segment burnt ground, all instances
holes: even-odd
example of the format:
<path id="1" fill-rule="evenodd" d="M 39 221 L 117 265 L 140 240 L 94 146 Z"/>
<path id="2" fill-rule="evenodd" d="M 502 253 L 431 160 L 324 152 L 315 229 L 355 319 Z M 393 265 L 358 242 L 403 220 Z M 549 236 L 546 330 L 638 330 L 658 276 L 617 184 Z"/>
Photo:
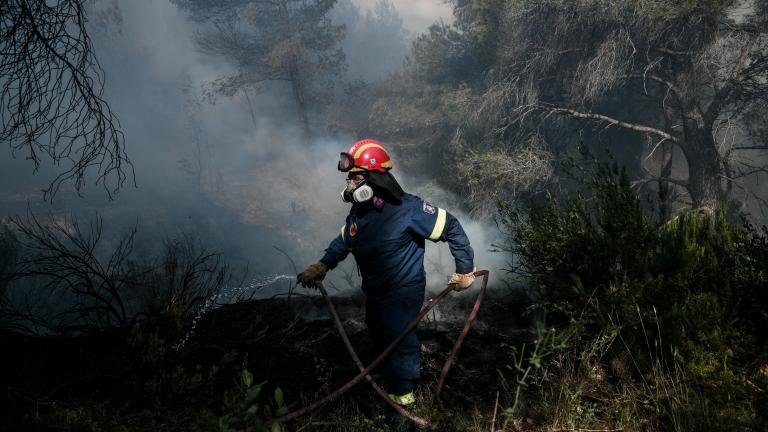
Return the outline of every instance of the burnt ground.
<path id="1" fill-rule="evenodd" d="M 237 386 L 241 370 L 246 367 L 253 373 L 255 382 L 266 382 L 266 388 L 280 387 L 290 408 L 294 409 L 325 395 L 356 375 L 357 370 L 348 354 L 320 296 L 295 296 L 289 300 L 285 298 L 247 301 L 221 307 L 206 314 L 181 350 L 172 349 L 181 333 L 168 324 L 148 323 L 89 337 L 28 337 L 10 333 L 0 334 L 3 354 L 0 369 L 3 392 L 0 398 L 0 430 L 115 430 L 117 425 L 135 425 L 122 430 L 206 430 L 205 424 L 214 427 L 232 388 Z M 530 338 L 529 326 L 522 314 L 526 304 L 521 297 L 499 296 L 490 292 L 448 378 L 444 395 L 447 404 L 458 410 L 479 403 L 492 403 L 503 382 L 499 377 L 513 361 L 511 348 Z M 473 297 L 452 295 L 427 316 L 418 329 L 423 348 L 423 388 L 434 386 L 444 362 L 471 308 Z M 333 298 L 352 343 L 365 364 L 374 359 L 364 322 L 364 296 Z M 325 409 L 332 413 L 335 404 L 353 401 L 359 402 L 359 412 L 375 415 L 382 407 L 364 382 Z"/>
<path id="2" fill-rule="evenodd" d="M 241 303 L 220 308 L 207 316 L 192 341 L 195 351 L 222 352 L 231 346 L 248 353 L 248 365 L 255 374 L 272 383 L 278 384 L 285 392 L 287 401 L 296 401 L 308 395 L 322 396 L 344 384 L 358 373 L 333 323 L 322 298 L 315 296 L 276 300 L 264 300 Z M 449 375 L 444 392 L 446 402 L 459 404 L 482 401 L 494 402 L 496 391 L 502 389 L 498 373 L 512 363 L 511 347 L 530 340 L 531 332 L 523 314 L 526 303 L 518 297 L 499 297 L 489 293 Z M 422 347 L 422 386 L 435 385 L 444 362 L 462 328 L 471 308 L 474 296 L 450 296 L 426 316 L 418 328 Z M 333 298 L 349 337 L 363 363 L 367 365 L 373 360 L 374 354 L 364 322 L 364 296 Z M 348 394 L 355 399 L 361 393 L 373 393 L 364 382 Z M 252 331 L 242 334 L 244 322 L 252 323 Z"/>

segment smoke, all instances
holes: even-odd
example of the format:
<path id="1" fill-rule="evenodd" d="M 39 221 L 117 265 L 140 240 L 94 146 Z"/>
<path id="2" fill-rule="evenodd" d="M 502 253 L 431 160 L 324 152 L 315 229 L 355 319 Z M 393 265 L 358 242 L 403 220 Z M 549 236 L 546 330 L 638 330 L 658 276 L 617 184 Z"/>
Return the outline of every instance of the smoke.
<path id="1" fill-rule="evenodd" d="M 504 269 L 509 267 L 509 253 L 495 252 L 495 245 L 502 245 L 506 240 L 502 231 L 494 225 L 478 221 L 459 208 L 459 203 L 463 200 L 454 194 L 438 186 L 434 180 L 408 176 L 402 176 L 401 183 L 406 191 L 420 197 L 433 205 L 444 209 L 456 217 L 461 224 L 473 248 L 475 257 L 474 262 L 478 270 L 490 270 L 489 287 L 499 286 L 504 274 Z M 436 291 L 445 287 L 448 278 L 455 270 L 455 262 L 449 250 L 447 243 L 437 243 L 427 242 L 425 257 L 425 269 L 427 273 L 427 288 Z"/>
<path id="2" fill-rule="evenodd" d="M 439 21 L 449 24 L 454 20 L 452 2 L 440 0 L 392 0 L 391 2 L 402 17 L 405 27 L 413 33 L 423 32 L 432 24 Z M 381 0 L 358 0 L 357 2 L 361 8 L 372 11 Z"/>
<path id="3" fill-rule="evenodd" d="M 359 137 L 329 136 L 306 139 L 296 124 L 295 108 L 283 87 L 270 88 L 248 100 L 243 94 L 209 101 L 202 90 L 203 84 L 233 72 L 235 68 L 222 58 L 203 54 L 195 47 L 194 34 L 200 27 L 169 1 L 143 0 L 107 0 L 96 2 L 91 17 L 93 43 L 106 76 L 105 97 L 120 119 L 135 172 L 137 187 L 125 187 L 112 202 L 91 180 L 80 198 L 70 189 L 62 189 L 52 204 L 42 201 L 41 191 L 59 169 L 45 165 L 34 175 L 22 155 L 12 160 L 7 151 L 0 152 L 1 216 L 24 213 L 28 204 L 34 213 L 73 214 L 86 222 L 98 213 L 104 218 L 105 242 L 113 241 L 129 227 L 137 225 L 136 249 L 144 256 L 161 253 L 162 239 L 191 234 L 202 244 L 223 254 L 223 258 L 235 268 L 248 268 L 251 275 L 294 273 L 319 258 L 343 222 L 349 207 L 338 198 L 345 179 L 335 168 L 339 152 Z M 374 81 L 398 69 L 407 51 L 410 37 L 436 20 L 423 2 L 397 3 L 397 10 L 387 6 L 388 2 L 354 4 L 348 0 L 341 2 L 334 18 L 348 26 L 348 34 L 343 46 L 349 63 L 348 78 Z M 459 216 L 474 247 L 479 268 L 501 269 L 503 259 L 486 251 L 497 234 L 455 210 L 451 204 L 459 201 L 426 180 L 408 177 L 394 171 L 408 191 L 416 193 Z M 429 245 L 426 262 L 430 287 L 442 286 L 455 268 L 446 244 Z M 351 257 L 329 276 L 329 283 L 345 292 L 360 282 Z M 286 290 L 277 284 L 263 295 Z"/>

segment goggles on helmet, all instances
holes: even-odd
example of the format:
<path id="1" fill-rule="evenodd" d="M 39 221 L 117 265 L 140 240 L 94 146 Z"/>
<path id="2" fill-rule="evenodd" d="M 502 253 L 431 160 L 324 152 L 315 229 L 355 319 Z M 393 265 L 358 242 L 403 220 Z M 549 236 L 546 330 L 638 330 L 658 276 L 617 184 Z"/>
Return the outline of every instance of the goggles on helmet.
<path id="1" fill-rule="evenodd" d="M 342 172 L 347 172 L 354 168 L 355 168 L 354 161 L 354 157 L 347 152 L 340 153 L 340 158 L 338 164 L 338 170 Z"/>

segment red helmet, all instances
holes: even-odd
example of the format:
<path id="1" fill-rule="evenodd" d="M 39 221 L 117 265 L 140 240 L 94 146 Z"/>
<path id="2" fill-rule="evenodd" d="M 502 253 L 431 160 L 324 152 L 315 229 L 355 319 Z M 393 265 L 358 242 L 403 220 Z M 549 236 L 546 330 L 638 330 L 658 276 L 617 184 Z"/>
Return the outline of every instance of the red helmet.
<path id="1" fill-rule="evenodd" d="M 374 171 L 385 172 L 392 169 L 392 163 L 389 155 L 380 142 L 370 139 L 365 139 L 356 142 L 351 146 L 347 152 L 341 153 L 338 165 L 338 169 L 343 172 L 355 172 Z"/>

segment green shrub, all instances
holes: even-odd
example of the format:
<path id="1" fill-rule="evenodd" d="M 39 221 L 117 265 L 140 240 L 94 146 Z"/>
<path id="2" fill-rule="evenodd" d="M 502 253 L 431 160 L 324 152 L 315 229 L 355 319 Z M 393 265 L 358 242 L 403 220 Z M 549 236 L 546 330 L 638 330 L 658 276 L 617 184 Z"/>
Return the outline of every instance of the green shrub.
<path id="1" fill-rule="evenodd" d="M 282 390 L 278 387 L 274 389 L 272 400 L 259 400 L 264 398 L 262 392 L 265 383 L 253 383 L 253 374 L 246 368 L 242 368 L 239 385 L 233 390 L 226 393 L 224 399 L 224 413 L 219 419 L 219 427 L 221 432 L 240 432 L 244 431 L 257 432 L 281 432 L 285 429 L 281 424 L 272 420 L 288 413 L 288 408 L 284 401 Z"/>
<path id="2" fill-rule="evenodd" d="M 543 200 L 517 208 L 501 205 L 503 221 L 510 235 L 510 250 L 517 261 L 516 271 L 528 277 L 538 307 L 546 311 L 549 325 L 567 328 L 566 334 L 574 334 L 574 346 L 587 346 L 609 327 L 618 326 L 621 330 L 609 357 L 630 356 L 636 379 L 651 383 L 660 370 L 684 376 L 686 391 L 700 392 L 708 403 L 722 406 L 740 404 L 753 405 L 753 413 L 759 413 L 758 405 L 767 388 L 750 380 L 766 362 L 766 291 L 768 287 L 768 242 L 765 229 L 759 231 L 744 221 L 733 223 L 718 209 L 685 210 L 667 220 L 663 219 L 665 202 L 638 195 L 632 187 L 623 168 L 599 162 L 583 148 L 581 161 L 570 159 L 563 165 L 576 187 L 559 198 L 549 193 Z M 686 424 L 667 410 L 666 414 L 674 425 Z"/>

